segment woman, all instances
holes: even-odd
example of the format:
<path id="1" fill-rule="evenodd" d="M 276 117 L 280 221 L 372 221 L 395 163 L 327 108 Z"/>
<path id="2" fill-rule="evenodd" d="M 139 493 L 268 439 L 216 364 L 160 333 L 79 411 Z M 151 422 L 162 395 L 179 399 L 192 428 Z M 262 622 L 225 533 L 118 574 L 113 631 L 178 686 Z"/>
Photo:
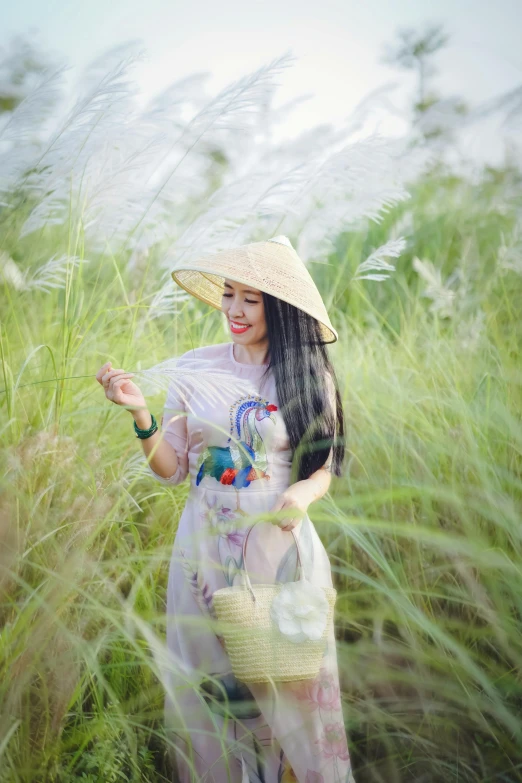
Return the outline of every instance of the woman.
<path id="1" fill-rule="evenodd" d="M 317 289 L 305 266 L 285 236 L 208 256 L 193 263 L 178 263 L 171 275 L 185 290 L 224 312 L 233 341 L 190 350 L 181 357 L 179 366 L 201 358 L 217 369 L 230 371 L 237 379 L 238 389 L 227 401 L 208 399 L 193 381 L 189 400 L 170 387 L 159 432 L 140 390 L 130 379 L 133 375 L 105 364 L 96 375 L 109 399 L 132 410 L 135 431 L 142 442 L 152 475 L 163 484 L 177 485 L 190 475 L 190 490 L 174 541 L 167 592 L 166 714 L 172 729 L 179 780 L 221 783 L 225 781 L 328 783 L 354 783 L 341 706 L 333 621 L 328 625 L 328 642 L 319 673 L 312 681 L 244 684 L 234 677 L 222 638 L 211 629 L 215 615 L 211 596 L 217 589 L 238 583 L 244 566 L 242 545 L 252 517 L 263 512 L 278 512 L 276 523 L 258 522 L 248 539 L 248 571 L 252 584 L 295 581 L 297 561 L 293 532 L 297 538 L 306 579 L 322 587 L 332 587 L 331 569 L 327 554 L 308 515 L 308 506 L 327 492 L 332 472 L 339 476 L 344 455 L 344 419 L 337 381 L 324 344 L 338 339 Z"/>

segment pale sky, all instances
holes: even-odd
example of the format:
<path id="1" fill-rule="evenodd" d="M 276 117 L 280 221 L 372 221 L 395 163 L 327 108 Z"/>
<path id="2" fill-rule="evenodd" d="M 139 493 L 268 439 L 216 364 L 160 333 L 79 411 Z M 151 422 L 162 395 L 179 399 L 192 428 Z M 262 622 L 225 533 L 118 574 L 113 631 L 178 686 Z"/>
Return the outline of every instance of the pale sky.
<path id="1" fill-rule="evenodd" d="M 219 3 L 202 0 L 181 3 L 176 0 L 109 0 L 71 1 L 64 5 L 63 0 L 18 0 L 2 10 L 0 45 L 12 34 L 37 30 L 39 40 L 49 49 L 65 57 L 71 65 L 81 66 L 108 48 L 132 40 L 141 40 L 149 58 L 140 68 L 140 84 L 145 93 L 153 93 L 189 73 L 208 71 L 212 74 L 205 87 L 213 94 L 230 82 L 290 51 L 298 60 L 281 74 L 274 104 L 279 105 L 300 94 L 313 93 L 313 97 L 296 108 L 284 129 L 284 135 L 292 135 L 323 122 L 341 125 L 356 105 L 372 90 L 392 80 L 401 82 L 401 88 L 390 96 L 400 109 L 408 105 L 415 83 L 412 75 L 379 63 L 384 43 L 393 43 L 398 27 L 418 27 L 430 23 L 442 23 L 451 39 L 436 61 L 440 70 L 434 85 L 444 95 L 460 95 L 473 105 L 522 84 L 522 0 L 385 0 L 298 0 L 223 0 Z M 382 130 L 401 132 L 391 121 Z"/>

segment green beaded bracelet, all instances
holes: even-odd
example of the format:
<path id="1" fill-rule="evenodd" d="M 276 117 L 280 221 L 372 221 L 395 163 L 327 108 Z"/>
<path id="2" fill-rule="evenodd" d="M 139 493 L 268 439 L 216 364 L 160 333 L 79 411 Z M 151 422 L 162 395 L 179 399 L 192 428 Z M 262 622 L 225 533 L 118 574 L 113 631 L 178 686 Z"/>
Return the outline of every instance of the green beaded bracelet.
<path id="1" fill-rule="evenodd" d="M 152 423 L 150 428 L 146 429 L 140 429 L 137 425 L 135 420 L 134 422 L 134 429 L 137 437 L 141 439 L 146 439 L 151 436 L 157 431 L 158 427 L 154 414 L 151 413 L 151 417 Z"/>

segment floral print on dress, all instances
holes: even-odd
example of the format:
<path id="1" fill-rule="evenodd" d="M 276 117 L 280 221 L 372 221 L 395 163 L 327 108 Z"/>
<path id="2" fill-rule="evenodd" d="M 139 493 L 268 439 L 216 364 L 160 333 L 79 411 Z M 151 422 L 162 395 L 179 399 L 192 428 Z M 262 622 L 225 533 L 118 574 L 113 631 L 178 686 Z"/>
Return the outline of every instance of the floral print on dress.
<path id="1" fill-rule="evenodd" d="M 321 759 L 320 765 L 321 773 L 309 769 L 305 780 L 311 783 L 329 780 L 335 783 L 352 783 L 353 779 L 350 757 L 344 725 L 338 680 L 323 662 L 319 672 L 314 679 L 300 681 L 290 684 L 290 690 L 308 712 L 317 712 L 322 727 L 322 731 L 318 739 L 314 741 L 313 753 Z"/>
<path id="2" fill-rule="evenodd" d="M 212 593 L 209 586 L 202 577 L 198 569 L 194 568 L 183 549 L 179 550 L 181 558 L 183 570 L 190 586 L 191 591 L 203 613 L 208 615 L 215 619 L 216 617 L 212 599 Z"/>
<path id="3" fill-rule="evenodd" d="M 242 528 L 239 526 L 244 515 L 240 509 L 234 510 L 220 501 L 215 493 L 204 491 L 202 501 L 202 509 L 200 516 L 204 522 L 210 534 L 218 537 L 217 546 L 218 554 L 224 577 L 226 586 L 232 586 L 237 575 L 241 572 L 243 565 L 242 547 L 244 538 L 247 532 L 246 525 Z"/>
<path id="4" fill-rule="evenodd" d="M 216 534 L 225 538 L 232 544 L 241 546 L 245 530 L 238 529 L 237 523 L 240 519 L 242 515 L 240 511 L 236 511 L 231 508 L 220 503 L 216 494 L 209 493 L 205 493 L 204 498 L 204 509 L 201 513 L 201 517 L 206 524 L 211 534 Z"/>
<path id="5" fill-rule="evenodd" d="M 297 684 L 296 693 L 297 698 L 311 711 L 319 710 L 334 711 L 338 711 L 341 709 L 340 696 L 340 689 L 331 672 L 322 667 L 319 673 L 313 680 L 306 680 Z"/>
<path id="6" fill-rule="evenodd" d="M 344 726 L 341 722 L 325 724 L 325 726 L 322 737 L 316 741 L 325 757 L 329 759 L 340 759 L 344 761 L 349 761 L 349 756 Z"/>

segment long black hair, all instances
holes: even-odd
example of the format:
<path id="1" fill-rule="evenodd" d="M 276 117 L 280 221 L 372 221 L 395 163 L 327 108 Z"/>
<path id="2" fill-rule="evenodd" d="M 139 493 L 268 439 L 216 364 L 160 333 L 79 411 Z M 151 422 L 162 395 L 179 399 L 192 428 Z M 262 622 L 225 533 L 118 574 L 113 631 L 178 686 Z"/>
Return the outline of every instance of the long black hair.
<path id="1" fill-rule="evenodd" d="M 325 464 L 333 446 L 331 472 L 338 476 L 342 475 L 342 465 L 345 453 L 345 421 L 341 397 L 336 376 L 321 334 L 319 321 L 296 307 L 278 298 L 262 292 L 269 343 L 269 361 L 267 372 L 272 369 L 282 414 L 286 427 L 293 454 L 292 472 L 294 481 L 305 479 Z"/>

